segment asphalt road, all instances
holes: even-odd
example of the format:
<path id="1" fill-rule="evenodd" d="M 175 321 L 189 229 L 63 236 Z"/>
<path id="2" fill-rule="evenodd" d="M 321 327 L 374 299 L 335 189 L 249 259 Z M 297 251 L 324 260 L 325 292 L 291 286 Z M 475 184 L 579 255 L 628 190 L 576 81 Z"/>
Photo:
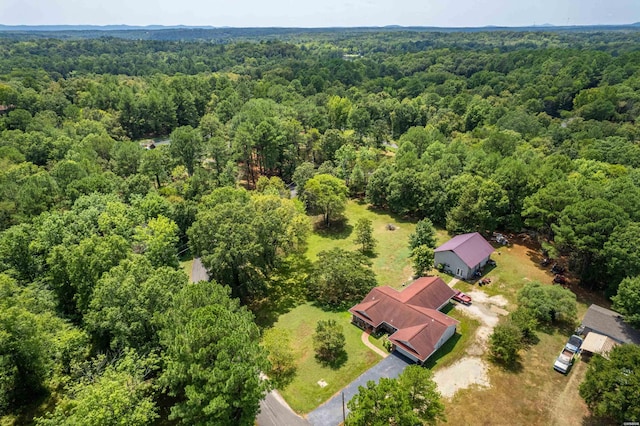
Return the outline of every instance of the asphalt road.
<path id="1" fill-rule="evenodd" d="M 321 406 L 307 415 L 308 422 L 315 426 L 337 426 L 343 421 L 342 400 L 342 393 L 344 393 L 345 412 L 348 414 L 348 410 L 345 406 L 358 391 L 359 386 L 366 386 L 367 382 L 371 380 L 377 382 L 383 377 L 388 378 L 397 378 L 407 365 L 413 364 L 408 359 L 394 352 L 364 373 L 348 385 L 331 399 Z"/>
<path id="2" fill-rule="evenodd" d="M 276 391 L 271 391 L 260 404 L 260 412 L 256 419 L 258 426 L 309 426 L 308 422 L 294 413 L 282 398 Z"/>

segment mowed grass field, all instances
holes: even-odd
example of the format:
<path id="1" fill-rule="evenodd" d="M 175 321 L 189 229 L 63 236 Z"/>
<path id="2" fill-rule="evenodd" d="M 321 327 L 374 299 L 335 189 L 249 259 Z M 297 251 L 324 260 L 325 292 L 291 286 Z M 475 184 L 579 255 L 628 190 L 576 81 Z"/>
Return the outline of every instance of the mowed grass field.
<path id="1" fill-rule="evenodd" d="M 345 212 L 346 222 L 342 225 L 335 224 L 333 228 L 327 229 L 317 229 L 311 234 L 308 240 L 307 256 L 311 261 L 315 261 L 319 252 L 338 247 L 346 250 L 355 251 L 359 247 L 355 242 L 355 233 L 353 229 L 358 219 L 365 217 L 371 220 L 373 227 L 373 235 L 377 242 L 373 253 L 370 257 L 373 269 L 377 276 L 379 285 L 388 285 L 394 287 L 401 287 L 402 283 L 409 281 L 413 271 L 410 265 L 408 242 L 410 234 L 415 231 L 415 222 L 405 220 L 381 211 L 374 210 L 365 203 L 349 200 Z M 392 224 L 397 228 L 393 231 L 386 229 L 388 224 Z"/>
<path id="2" fill-rule="evenodd" d="M 578 387 L 584 377 L 588 365 L 579 360 L 567 376 L 555 372 L 551 366 L 571 332 L 570 328 L 560 330 L 553 329 L 538 333 L 540 342 L 520 352 L 520 367 L 514 371 L 506 370 L 489 362 L 490 389 L 472 388 L 460 391 L 451 399 L 445 399 L 447 424 L 469 424 L 492 425 L 525 424 L 541 425 L 592 424 L 587 408 L 578 393 Z M 306 303 L 280 317 L 275 326 L 290 329 L 297 347 L 298 369 L 296 377 L 281 393 L 294 410 L 302 414 L 311 411 L 381 359 L 360 342 L 361 330 L 350 324 L 350 315 L 346 312 L 326 312 Z M 338 247 L 348 250 L 357 250 L 353 226 L 361 216 L 371 219 L 377 244 L 371 259 L 372 267 L 378 278 L 378 284 L 400 289 L 403 283 L 410 281 L 412 273 L 408 247 L 408 237 L 415 229 L 415 223 L 372 209 L 363 203 L 349 201 L 346 212 L 346 225 L 328 230 L 320 229 L 314 231 L 309 239 L 307 255 L 312 262 L 320 251 Z M 517 307 L 517 292 L 528 282 L 535 281 L 550 285 L 553 278 L 548 267 L 539 266 L 540 253 L 533 245 L 514 240 L 513 245 L 497 247 L 493 257 L 498 265 L 485 273 L 493 282 L 480 288 L 476 284 L 460 281 L 455 287 L 463 291 L 482 290 L 491 296 L 502 295 L 509 301 L 509 312 Z M 318 319 L 334 318 L 343 325 L 347 342 L 348 361 L 338 369 L 323 367 L 315 360 L 311 337 Z M 435 370 L 452 364 L 463 357 L 478 327 L 478 322 L 452 310 L 448 313 L 461 321 L 457 334 L 431 358 L 428 367 Z M 571 289 L 578 295 L 578 321 L 591 303 L 609 306 L 604 298 L 580 288 L 572 283 Z M 449 237 L 445 231 L 437 230 L 438 245 L 444 243 Z M 386 227 L 390 222 L 398 227 L 395 231 L 389 231 Z M 321 378 L 329 384 L 322 389 L 317 383 Z M 447 283 L 452 277 L 439 273 Z M 381 347 L 381 342 L 370 338 L 373 343 Z"/>
<path id="3" fill-rule="evenodd" d="M 303 414 L 310 412 L 382 359 L 361 342 L 362 331 L 350 323 L 351 315 L 347 312 L 328 312 L 309 304 L 303 304 L 279 317 L 274 326 L 289 330 L 296 349 L 297 369 L 294 379 L 279 392 L 296 412 Z M 374 238 L 378 241 L 375 250 L 370 256 L 372 267 L 378 279 L 378 284 L 401 288 L 403 283 L 411 282 L 412 270 L 410 264 L 408 244 L 409 236 L 415 229 L 415 223 L 369 208 L 366 204 L 350 200 L 345 213 L 346 221 L 342 226 L 335 225 L 333 229 L 316 229 L 310 237 L 306 254 L 311 261 L 315 261 L 319 252 L 337 247 L 347 250 L 357 250 L 353 226 L 359 218 L 366 217 L 372 221 Z M 323 366 L 316 361 L 312 338 L 317 322 L 325 319 L 335 319 L 344 329 L 348 358 L 345 364 L 336 369 Z M 449 365 L 462 357 L 465 348 L 478 326 L 478 322 L 447 308 L 452 316 L 461 321 L 458 331 L 430 360 L 429 367 Z M 445 231 L 438 231 L 438 244 L 446 241 L 448 237 Z M 375 345 L 382 348 L 382 339 L 369 338 Z M 318 385 L 319 380 L 324 380 L 328 385 L 323 388 Z M 392 231 L 386 227 L 391 223 L 397 228 Z"/>
<path id="4" fill-rule="evenodd" d="M 324 311 L 310 304 L 303 304 L 281 316 L 275 326 L 290 331 L 295 349 L 297 362 L 297 369 L 295 377 L 287 387 L 280 390 L 281 394 L 295 411 L 301 414 L 310 412 L 375 364 L 382 358 L 364 345 L 361 340 L 362 330 L 351 324 L 351 315 L 347 312 L 330 312 Z M 312 338 L 318 321 L 332 319 L 343 327 L 346 342 L 345 349 L 348 355 L 346 362 L 340 367 L 335 369 L 321 365 L 315 358 Z M 322 379 L 328 384 L 323 388 L 317 383 Z"/>

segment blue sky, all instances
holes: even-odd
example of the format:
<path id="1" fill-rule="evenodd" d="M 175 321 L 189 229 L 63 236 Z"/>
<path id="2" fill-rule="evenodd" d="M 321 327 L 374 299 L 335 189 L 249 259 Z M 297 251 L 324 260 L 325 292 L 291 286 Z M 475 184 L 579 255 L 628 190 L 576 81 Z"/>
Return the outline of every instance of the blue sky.
<path id="1" fill-rule="evenodd" d="M 168 25 L 253 26 L 292 26 L 303 27 L 404 25 L 457 27 L 494 25 L 521 26 L 549 24 L 560 25 L 617 24 L 640 22 L 640 0 L 456 0 L 324 0 L 320 1 L 296 0 L 99 0 L 0 0 L 0 24 L 12 25 L 67 24 L 86 24 L 103 25 L 114 24 L 147 25 L 153 24 Z"/>

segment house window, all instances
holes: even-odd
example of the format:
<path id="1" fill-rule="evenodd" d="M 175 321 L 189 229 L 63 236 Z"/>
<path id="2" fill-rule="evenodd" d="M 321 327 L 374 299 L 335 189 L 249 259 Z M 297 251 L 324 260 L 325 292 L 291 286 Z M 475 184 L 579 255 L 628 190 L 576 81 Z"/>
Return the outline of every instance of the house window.
<path id="1" fill-rule="evenodd" d="M 457 268 L 456 275 L 461 276 L 462 276 L 462 270 L 461 268 Z"/>

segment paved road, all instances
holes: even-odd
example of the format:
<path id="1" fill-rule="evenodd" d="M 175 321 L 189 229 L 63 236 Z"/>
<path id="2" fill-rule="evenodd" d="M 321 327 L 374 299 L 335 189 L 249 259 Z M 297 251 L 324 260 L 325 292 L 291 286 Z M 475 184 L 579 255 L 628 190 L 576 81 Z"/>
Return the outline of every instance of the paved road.
<path id="1" fill-rule="evenodd" d="M 381 377 L 390 378 L 397 378 L 406 366 L 413 363 L 401 355 L 394 352 L 357 378 L 330 400 L 307 415 L 308 421 L 314 426 L 337 426 L 343 421 L 342 400 L 342 391 L 344 395 L 345 406 L 358 391 L 358 386 L 365 386 L 368 381 L 372 380 L 377 382 Z M 347 414 L 349 412 L 345 407 Z"/>
<path id="2" fill-rule="evenodd" d="M 199 258 L 195 258 L 192 267 L 191 276 L 192 282 L 206 281 L 210 280 L 206 269 Z"/>
<path id="3" fill-rule="evenodd" d="M 282 398 L 276 390 L 270 392 L 260 404 L 260 412 L 257 417 L 256 421 L 258 426 L 309 426 L 309 423 L 304 419 L 298 416 L 288 405 Z"/>

